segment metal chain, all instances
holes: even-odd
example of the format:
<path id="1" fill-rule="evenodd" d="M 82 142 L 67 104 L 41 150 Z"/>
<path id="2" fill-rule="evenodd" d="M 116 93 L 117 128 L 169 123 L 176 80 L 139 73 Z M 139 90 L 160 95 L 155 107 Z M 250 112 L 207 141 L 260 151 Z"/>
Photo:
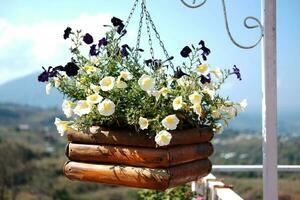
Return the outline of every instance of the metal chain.
<path id="1" fill-rule="evenodd" d="M 172 69 L 175 70 L 174 66 L 166 49 L 163 43 L 151 17 L 149 12 L 148 12 L 145 4 L 145 0 L 142 0 L 141 7 L 142 10 L 140 14 L 140 18 L 138 31 L 136 47 L 135 49 L 136 51 L 135 57 L 137 58 L 140 45 L 140 41 L 141 37 L 143 22 L 144 15 L 145 15 L 146 21 L 147 30 L 148 36 L 148 41 L 150 48 L 150 53 L 153 60 L 154 60 L 154 50 L 153 50 L 151 34 L 150 25 L 155 33 L 156 38 L 158 39 L 159 43 L 162 48 L 165 55 Z M 127 25 L 128 27 L 129 22 L 133 15 L 139 1 L 140 0 L 135 0 L 134 4 L 126 21 L 124 26 L 126 30 Z"/>
<path id="2" fill-rule="evenodd" d="M 145 15 L 146 21 L 145 19 L 146 23 L 147 30 L 148 36 L 148 43 L 150 47 L 150 53 L 153 60 L 154 60 L 154 52 L 152 42 L 151 33 L 149 21 L 148 15 Z M 144 0 L 143 0 L 142 5 L 143 3 L 144 10 L 146 10 L 146 8 Z"/>
<path id="3" fill-rule="evenodd" d="M 139 27 L 138 32 L 136 45 L 135 52 L 136 50 L 135 55 L 136 59 L 138 56 L 138 55 L 140 44 L 141 35 L 143 23 L 144 11 L 145 13 L 143 4 L 141 4 L 141 10 L 142 8 L 140 15 Z"/>
<path id="4" fill-rule="evenodd" d="M 164 44 L 161 39 L 159 34 L 153 21 L 147 9 L 146 8 L 145 4 L 144 6 L 144 10 L 145 14 L 149 21 L 153 30 L 155 33 L 156 38 L 158 39 L 159 43 L 163 50 L 166 57 L 167 58 L 171 68 L 175 71 L 174 65 L 173 64 L 168 53 L 164 45 Z"/>
<path id="5" fill-rule="evenodd" d="M 124 29 L 126 29 L 129 23 L 129 22 L 133 15 L 137 5 L 139 1 L 140 0 L 135 0 L 134 4 L 126 21 L 124 27 Z"/>

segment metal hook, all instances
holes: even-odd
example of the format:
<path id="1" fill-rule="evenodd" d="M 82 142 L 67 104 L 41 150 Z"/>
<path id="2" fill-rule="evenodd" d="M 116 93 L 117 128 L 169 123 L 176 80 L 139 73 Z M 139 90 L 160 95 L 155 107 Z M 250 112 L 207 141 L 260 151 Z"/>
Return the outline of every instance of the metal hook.
<path id="1" fill-rule="evenodd" d="M 245 49 L 249 49 L 253 48 L 259 44 L 261 40 L 264 35 L 263 27 L 260 21 L 260 20 L 255 17 L 251 16 L 246 17 L 244 20 L 243 25 L 248 29 L 260 28 L 260 36 L 258 40 L 252 45 L 246 46 L 239 44 L 233 37 L 230 30 L 228 20 L 226 7 L 225 2 L 225 0 L 222 0 L 223 11 L 225 23 L 226 30 L 229 37 L 233 44 L 240 48 Z M 182 3 L 186 6 L 190 8 L 197 8 L 201 6 L 206 3 L 207 0 L 205 0 L 199 4 L 195 5 L 196 4 L 196 0 L 193 0 L 193 5 L 188 4 L 185 0 L 181 0 Z M 254 25 L 249 25 L 249 20 L 253 20 L 256 24 Z"/>
<path id="2" fill-rule="evenodd" d="M 203 0 L 200 4 L 196 4 L 196 0 L 193 0 L 193 4 L 192 2 L 193 5 L 191 5 L 186 2 L 184 1 L 186 0 L 181 0 L 182 3 L 186 6 L 190 8 L 196 8 L 200 7 L 205 4 L 207 0 Z"/>

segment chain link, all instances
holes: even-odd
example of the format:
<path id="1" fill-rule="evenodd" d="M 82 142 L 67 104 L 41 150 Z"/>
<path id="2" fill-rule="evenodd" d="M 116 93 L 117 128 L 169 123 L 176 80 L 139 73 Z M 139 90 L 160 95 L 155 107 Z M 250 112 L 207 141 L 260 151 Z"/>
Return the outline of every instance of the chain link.
<path id="1" fill-rule="evenodd" d="M 141 6 L 141 10 L 142 9 L 140 14 L 140 18 L 138 32 L 136 45 L 135 52 L 136 50 L 135 55 L 136 59 L 138 56 L 138 55 L 140 44 L 141 35 L 143 23 L 144 11 L 144 7 L 142 2 Z"/>
<path id="2" fill-rule="evenodd" d="M 146 27 L 147 27 L 148 41 L 150 48 L 150 53 L 153 60 L 154 60 L 154 51 L 152 43 L 151 32 L 150 25 L 153 31 L 154 31 L 155 35 L 159 42 L 159 44 L 163 50 L 164 53 L 169 63 L 171 68 L 175 71 L 175 70 L 174 66 L 166 49 L 163 42 L 162 41 L 154 23 L 146 7 L 145 0 L 142 0 L 141 7 L 140 19 L 139 23 L 137 39 L 136 48 L 135 47 L 136 52 L 135 56 L 137 59 L 140 45 L 140 41 L 142 32 L 143 20 L 143 19 L 145 15 Z M 127 26 L 128 26 L 129 22 L 133 15 L 138 3 L 139 3 L 139 0 L 135 0 L 134 4 L 127 19 L 125 23 L 125 30 Z"/>
<path id="3" fill-rule="evenodd" d="M 148 39 L 148 43 L 150 48 L 150 53 L 153 61 L 154 59 L 154 52 L 152 42 L 151 33 L 149 21 L 148 15 L 145 15 L 146 21 L 145 19 L 147 28 Z M 146 8 L 144 0 L 143 1 L 142 3 L 144 7 L 144 10 L 146 10 Z"/>
<path id="4" fill-rule="evenodd" d="M 175 71 L 175 70 L 174 66 L 166 49 L 163 42 L 162 41 L 159 34 L 153 21 L 150 15 L 150 14 L 146 8 L 145 4 L 144 6 L 144 9 L 145 15 L 148 20 L 150 23 L 152 28 L 155 33 L 155 35 L 159 42 L 160 46 L 161 46 L 166 57 L 167 58 L 171 68 Z"/>
<path id="5" fill-rule="evenodd" d="M 133 15 L 139 1 L 140 0 L 135 0 L 134 4 L 126 21 L 124 27 L 124 29 L 126 29 L 129 23 L 129 22 Z"/>

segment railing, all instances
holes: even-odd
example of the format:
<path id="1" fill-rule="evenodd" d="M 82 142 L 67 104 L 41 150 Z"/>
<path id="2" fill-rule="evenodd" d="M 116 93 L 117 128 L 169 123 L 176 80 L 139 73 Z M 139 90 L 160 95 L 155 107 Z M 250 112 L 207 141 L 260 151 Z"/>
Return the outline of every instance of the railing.
<path id="1" fill-rule="evenodd" d="M 204 197 L 205 200 L 211 199 L 212 200 L 243 200 L 243 198 L 233 191 L 231 185 L 226 185 L 221 179 L 217 179 L 213 174 L 209 174 L 209 175 L 194 182 L 192 182 L 192 191 L 194 191 L 200 194 Z M 213 172 L 262 172 L 263 168 L 263 165 L 215 165 L 211 168 Z M 278 165 L 278 172 L 300 172 L 300 165 Z"/>
<path id="2" fill-rule="evenodd" d="M 199 181 L 192 182 L 192 191 L 194 191 L 203 196 L 205 200 L 211 199 L 212 200 L 243 200 L 241 197 L 232 190 L 232 186 L 224 184 L 221 180 L 216 178 L 213 174 L 210 174 L 205 177 L 198 180 Z"/>
<path id="3" fill-rule="evenodd" d="M 213 168 L 213 172 L 262 172 L 263 168 L 263 165 L 214 165 Z M 300 172 L 300 165 L 278 165 L 278 172 Z"/>

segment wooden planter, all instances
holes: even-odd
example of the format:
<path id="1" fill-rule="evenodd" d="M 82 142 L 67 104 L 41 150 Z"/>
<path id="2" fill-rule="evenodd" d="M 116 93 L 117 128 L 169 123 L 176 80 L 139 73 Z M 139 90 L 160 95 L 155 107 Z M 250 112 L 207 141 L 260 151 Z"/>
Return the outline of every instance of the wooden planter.
<path id="1" fill-rule="evenodd" d="M 212 130 L 207 127 L 196 128 L 179 131 L 171 131 L 172 137 L 171 143 L 167 146 L 157 148 L 154 139 L 149 139 L 147 135 L 142 133 L 137 133 L 124 129 L 108 129 L 102 128 L 96 133 L 68 132 L 67 137 L 70 142 L 66 148 L 66 155 L 70 160 L 64 166 L 64 175 L 72 180 L 88 181 L 109 184 L 151 189 L 162 190 L 195 180 L 208 174 L 211 170 L 211 163 L 208 158 L 213 152 L 213 147 L 210 142 L 213 136 Z"/>

